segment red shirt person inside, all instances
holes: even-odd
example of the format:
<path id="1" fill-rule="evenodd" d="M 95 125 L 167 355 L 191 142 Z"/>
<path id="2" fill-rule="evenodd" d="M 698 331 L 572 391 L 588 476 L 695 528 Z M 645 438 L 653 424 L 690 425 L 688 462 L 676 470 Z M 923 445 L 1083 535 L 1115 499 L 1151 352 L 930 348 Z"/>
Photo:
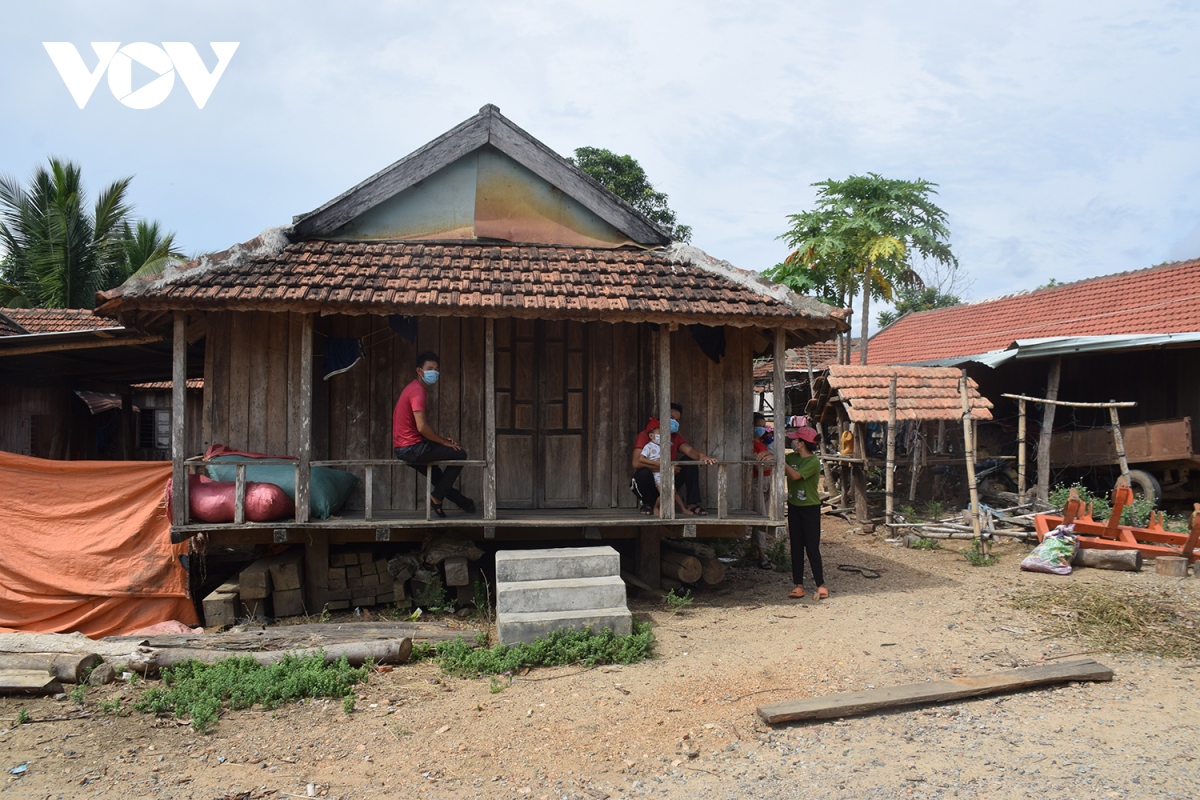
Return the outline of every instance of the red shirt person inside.
<path id="1" fill-rule="evenodd" d="M 440 359 L 434 352 L 423 352 L 416 358 L 415 377 L 402 391 L 393 412 L 393 444 L 396 457 L 406 462 L 422 475 L 426 474 L 427 465 L 433 462 L 464 460 L 468 457 L 466 451 L 451 438 L 439 435 L 427 420 L 427 390 L 436 384 L 440 375 Z M 442 506 L 443 498 L 448 498 L 467 513 L 475 513 L 475 503 L 453 487 L 463 467 L 451 465 L 445 468 L 435 465 L 431 467 L 433 487 L 430 494 L 432 511 L 443 519 L 446 515 Z"/>

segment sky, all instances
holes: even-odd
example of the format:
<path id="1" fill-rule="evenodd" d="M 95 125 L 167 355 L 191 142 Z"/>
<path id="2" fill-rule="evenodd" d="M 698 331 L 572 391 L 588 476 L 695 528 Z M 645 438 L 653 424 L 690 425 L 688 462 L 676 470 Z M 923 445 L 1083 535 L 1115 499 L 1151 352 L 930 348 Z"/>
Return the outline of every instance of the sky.
<path id="1" fill-rule="evenodd" d="M 490 104 L 562 155 L 588 144 L 635 156 L 693 234 L 693 244 L 744 269 L 764 270 L 783 259 L 787 216 L 813 207 L 816 181 L 869 173 L 936 182 L 953 243 L 972 300 L 1200 255 L 1200 4 L 1168 2 L 782 2 L 428 2 L 0 2 L 0 173 L 24 180 L 51 154 L 79 162 L 90 191 L 130 174 L 137 214 L 163 222 L 190 254 L 223 249 L 317 207 Z M 202 110 L 177 76 L 167 99 L 149 110 L 125 107 L 103 78 L 83 109 L 78 108 L 42 42 L 74 43 L 89 70 L 98 63 L 90 42 L 191 42 L 210 70 L 218 61 L 208 42 L 240 43 Z M 134 65 L 132 89 L 155 74 Z"/>

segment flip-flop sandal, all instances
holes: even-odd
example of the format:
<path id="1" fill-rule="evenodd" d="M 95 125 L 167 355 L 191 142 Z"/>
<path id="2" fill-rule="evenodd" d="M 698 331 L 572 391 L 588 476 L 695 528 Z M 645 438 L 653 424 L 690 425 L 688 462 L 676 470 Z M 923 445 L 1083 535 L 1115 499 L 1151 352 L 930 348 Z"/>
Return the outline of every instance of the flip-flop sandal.
<path id="1" fill-rule="evenodd" d="M 640 510 L 640 514 L 647 516 L 653 516 L 654 514 L 653 509 L 646 506 L 642 506 Z"/>
<path id="2" fill-rule="evenodd" d="M 769 570 L 774 568 L 774 564 L 768 559 L 763 559 L 758 565 L 760 569 Z"/>
<path id="3" fill-rule="evenodd" d="M 789 598 L 798 599 L 805 597 L 806 593 L 802 587 L 798 587 L 794 589 L 787 595 Z"/>
<path id="4" fill-rule="evenodd" d="M 690 509 L 694 515 L 701 516 L 709 516 L 709 512 L 705 509 L 697 505 Z"/>
<path id="5" fill-rule="evenodd" d="M 829 596 L 829 591 L 826 587 L 822 586 L 817 588 L 817 599 L 820 600 L 827 599 Z"/>

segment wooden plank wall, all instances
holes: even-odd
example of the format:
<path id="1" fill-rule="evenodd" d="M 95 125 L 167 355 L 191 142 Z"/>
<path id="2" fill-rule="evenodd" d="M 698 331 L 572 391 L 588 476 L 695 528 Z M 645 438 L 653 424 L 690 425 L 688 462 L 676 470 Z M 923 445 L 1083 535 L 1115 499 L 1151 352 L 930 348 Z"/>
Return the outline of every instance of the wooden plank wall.
<path id="1" fill-rule="evenodd" d="M 46 422 L 59 415 L 67 413 L 64 388 L 56 386 L 50 387 L 7 386 L 0 386 L 0 450 L 20 454 L 50 457 L 48 446 L 51 432 Z M 30 452 L 32 417 L 41 417 L 42 452 Z M 32 442 L 36 451 L 38 443 Z"/>
<path id="2" fill-rule="evenodd" d="M 391 331 L 384 316 L 335 316 L 317 317 L 314 336 L 313 459 L 387 459 L 392 456 L 391 421 L 395 400 L 414 375 L 416 353 L 427 350 L 437 351 L 442 361 L 440 382 L 429 394 L 429 417 L 436 430 L 459 441 L 473 459 L 484 457 L 484 322 L 482 318 L 424 318 L 419 321 L 417 342 L 411 344 Z M 276 454 L 296 453 L 298 413 L 292 402 L 299 382 L 299 314 L 220 312 L 209 316 L 204 402 L 205 446 L 216 441 L 239 449 Z M 656 407 L 655 331 L 647 324 L 589 322 L 584 340 L 586 357 L 587 502 L 591 508 L 635 507 L 635 499 L 629 487 L 634 439 Z M 719 366 L 702 354 L 686 327 L 672 333 L 672 398 L 685 406 L 682 432 L 695 447 L 723 460 L 743 459 L 751 456 L 752 331 L 726 327 L 727 351 Z M 413 470 L 401 466 L 377 471 L 373 491 L 377 511 L 418 509 L 424 487 Z M 349 371 L 323 381 L 325 340 L 331 336 L 363 339 L 366 358 Z M 732 467 L 729 478 L 731 511 L 746 508 L 741 467 Z M 482 470 L 466 469 L 460 486 L 467 496 L 482 500 Z M 716 507 L 717 468 L 702 468 L 704 503 Z M 347 510 L 362 509 L 362 488 L 353 495 Z"/>

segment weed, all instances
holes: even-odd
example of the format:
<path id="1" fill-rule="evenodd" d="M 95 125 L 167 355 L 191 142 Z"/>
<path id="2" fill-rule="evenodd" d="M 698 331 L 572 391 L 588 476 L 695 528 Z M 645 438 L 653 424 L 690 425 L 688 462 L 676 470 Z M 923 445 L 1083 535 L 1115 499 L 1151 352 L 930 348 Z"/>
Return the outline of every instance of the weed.
<path id="1" fill-rule="evenodd" d="M 436 651 L 434 646 L 428 642 L 419 642 L 414 644 L 409 659 L 410 663 L 416 663 L 436 657 Z"/>
<path id="2" fill-rule="evenodd" d="M 32 718 L 28 711 L 24 707 L 18 710 L 15 721 L 17 725 L 22 725 L 31 722 Z"/>
<path id="3" fill-rule="evenodd" d="M 348 715 L 354 711 L 356 703 L 356 699 L 354 694 L 348 694 L 343 699 L 343 703 L 342 705 L 344 713 Z"/>
<path id="4" fill-rule="evenodd" d="M 159 714 L 172 711 L 179 717 L 190 716 L 193 728 L 201 732 L 215 721 L 222 708 L 243 709 L 259 704 L 271 710 L 285 702 L 310 697 L 344 697 L 353 694 L 355 684 L 367 682 L 370 666 L 352 668 L 344 657 L 333 663 L 326 663 L 324 653 L 318 653 L 303 657 L 287 654 L 282 661 L 266 666 L 249 657 L 231 657 L 209 664 L 190 660 L 162 671 L 163 687 L 150 688 L 144 692 L 134 707 L 141 712 Z"/>
<path id="5" fill-rule="evenodd" d="M 477 609 L 490 616 L 490 599 L 489 586 L 485 578 L 483 581 L 475 581 L 473 585 L 474 589 L 474 602 Z"/>
<path id="6" fill-rule="evenodd" d="M 103 713 L 119 716 L 125 716 L 128 712 L 121 707 L 122 698 L 119 695 L 108 700 L 104 700 L 99 703 L 99 707 Z"/>
<path id="7" fill-rule="evenodd" d="M 69 693 L 69 697 L 76 705 L 83 706 L 84 704 L 86 689 L 84 684 L 80 683 Z"/>
<path id="8" fill-rule="evenodd" d="M 787 571 L 791 569 L 792 564 L 788 540 L 786 538 L 776 540 L 768 545 L 766 552 L 767 557 L 777 569 Z"/>
<path id="9" fill-rule="evenodd" d="M 495 675 L 489 676 L 489 692 L 492 694 L 498 694 L 511 686 L 512 682 L 511 675 L 507 676 L 507 680 L 503 682 L 497 679 Z"/>
<path id="10" fill-rule="evenodd" d="M 663 598 L 666 605 L 673 615 L 692 605 L 694 600 L 689 590 L 685 589 L 678 594 L 672 588 Z"/>
<path id="11" fill-rule="evenodd" d="M 141 675 L 135 672 L 129 672 L 128 675 L 127 682 L 131 687 L 135 688 L 141 685 L 144 680 Z"/>
<path id="12" fill-rule="evenodd" d="M 327 604 L 323 606 L 319 619 L 319 622 L 326 623 L 330 621 L 332 615 Z"/>
<path id="13" fill-rule="evenodd" d="M 990 566 L 998 563 L 998 557 L 979 548 L 972 548 L 961 552 L 972 566 L 981 567 Z"/>
<path id="14" fill-rule="evenodd" d="M 497 645 L 489 649 L 483 648 L 474 649 L 460 637 L 452 641 L 439 643 L 436 647 L 436 657 L 444 673 L 462 676 L 495 675 L 538 666 L 562 666 L 570 664 L 596 665 L 617 663 L 622 664 L 634 663 L 652 656 L 655 639 L 651 626 L 634 620 L 632 635 L 618 636 L 608 629 L 596 634 L 585 631 L 557 631 L 530 644 L 519 644 L 511 646 Z"/>
<path id="15" fill-rule="evenodd" d="M 936 521 L 940 520 L 946 516 L 947 510 L 943 502 L 936 500 L 931 500 L 925 504 L 923 515 L 925 520 Z"/>
<path id="16" fill-rule="evenodd" d="M 928 551 L 940 550 L 944 548 L 941 543 L 935 539 L 918 536 L 915 539 L 910 541 L 909 548 L 914 549 Z"/>
<path id="17" fill-rule="evenodd" d="M 1072 488 L 1077 491 L 1082 502 L 1092 506 L 1092 517 L 1096 520 L 1106 520 L 1111 516 L 1112 508 L 1108 497 L 1094 494 L 1081 484 L 1077 483 L 1070 486 L 1059 484 L 1048 494 L 1048 503 L 1059 510 L 1065 506 Z M 1143 527 L 1148 524 L 1150 512 L 1156 510 L 1156 505 L 1151 498 L 1136 497 L 1133 503 L 1122 510 L 1120 524 Z M 1180 532 L 1186 532 L 1187 528 L 1183 527 Z M 1174 518 L 1167 522 L 1175 522 Z"/>
<path id="18" fill-rule="evenodd" d="M 429 583 L 425 584 L 414 596 L 414 601 L 416 605 L 431 612 L 436 612 L 448 609 L 447 595 L 441 581 L 440 576 L 434 575 Z"/>
<path id="19" fill-rule="evenodd" d="M 1189 659 L 1200 657 L 1200 623 L 1195 612 L 1167 590 L 1120 589 L 1107 585 L 1102 587 L 1083 584 L 1051 589 L 1015 599 L 1010 604 L 1043 617 L 1047 634 L 1080 636 L 1096 649 L 1112 653 L 1135 652 Z"/>

